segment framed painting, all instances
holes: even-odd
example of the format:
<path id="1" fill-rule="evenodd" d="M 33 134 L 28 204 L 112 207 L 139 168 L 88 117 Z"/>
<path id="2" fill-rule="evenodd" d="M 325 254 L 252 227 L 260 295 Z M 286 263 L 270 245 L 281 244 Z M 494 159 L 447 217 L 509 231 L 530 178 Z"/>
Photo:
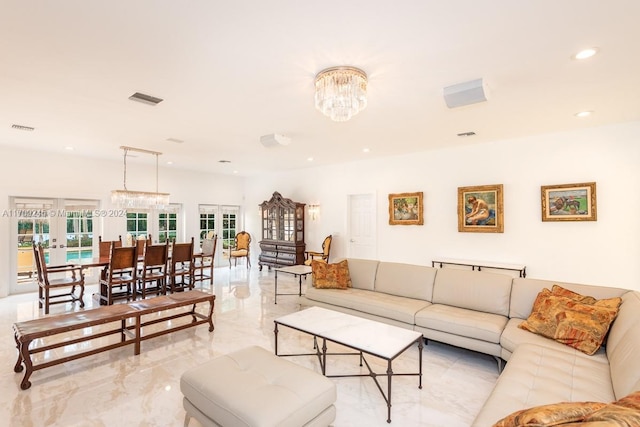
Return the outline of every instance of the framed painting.
<path id="1" fill-rule="evenodd" d="M 416 192 L 414 193 L 409 193 L 389 194 L 389 225 L 423 225 L 423 192 Z"/>
<path id="2" fill-rule="evenodd" d="M 542 221 L 597 221 L 596 196 L 596 182 L 590 182 L 588 183 L 565 184 L 559 185 L 550 185 L 541 187 L 541 199 Z"/>
<path id="3" fill-rule="evenodd" d="M 503 220 L 503 184 L 491 185 L 464 187 L 458 187 L 458 232 L 471 232 L 502 233 L 504 229 Z"/>

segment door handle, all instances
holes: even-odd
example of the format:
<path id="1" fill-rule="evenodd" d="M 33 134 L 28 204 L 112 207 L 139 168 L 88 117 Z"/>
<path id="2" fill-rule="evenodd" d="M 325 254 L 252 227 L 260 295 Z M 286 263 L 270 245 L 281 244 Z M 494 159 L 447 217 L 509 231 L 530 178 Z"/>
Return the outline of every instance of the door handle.
<path id="1" fill-rule="evenodd" d="M 65 248 L 65 245 L 62 244 L 58 247 L 62 248 Z"/>
<path id="2" fill-rule="evenodd" d="M 356 241 L 354 239 L 350 239 L 350 242 L 353 243 Z"/>

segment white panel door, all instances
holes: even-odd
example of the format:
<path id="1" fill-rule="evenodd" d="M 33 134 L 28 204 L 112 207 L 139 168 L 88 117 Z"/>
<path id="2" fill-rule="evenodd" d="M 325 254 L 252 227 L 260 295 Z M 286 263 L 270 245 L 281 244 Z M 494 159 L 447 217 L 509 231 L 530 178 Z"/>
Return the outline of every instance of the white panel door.
<path id="1" fill-rule="evenodd" d="M 376 259 L 377 255 L 376 220 L 376 198 L 374 193 L 356 194 L 348 196 L 348 256 L 352 258 L 372 259 Z"/>

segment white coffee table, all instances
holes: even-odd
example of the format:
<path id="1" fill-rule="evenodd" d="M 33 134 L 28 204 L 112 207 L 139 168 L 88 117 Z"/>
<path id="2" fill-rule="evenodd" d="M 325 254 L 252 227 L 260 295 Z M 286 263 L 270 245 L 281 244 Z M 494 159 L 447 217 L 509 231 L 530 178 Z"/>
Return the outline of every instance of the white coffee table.
<path id="1" fill-rule="evenodd" d="M 305 265 L 293 265 L 274 269 L 275 273 L 274 283 L 275 291 L 274 300 L 274 304 L 277 304 L 277 295 L 295 295 L 302 296 L 301 288 L 302 280 L 304 276 L 305 280 L 307 275 L 312 273 L 312 267 Z M 298 277 L 299 285 L 299 294 L 283 293 L 277 293 L 278 285 L 278 272 L 294 275 L 294 279 Z"/>
<path id="2" fill-rule="evenodd" d="M 323 375 L 330 377 L 353 377 L 370 376 L 375 382 L 387 404 L 388 410 L 387 422 L 391 423 L 391 400 L 392 376 L 419 376 L 419 389 L 422 389 L 422 361 L 423 335 L 418 332 L 318 307 L 312 307 L 304 310 L 280 317 L 274 320 L 275 354 L 279 356 L 304 356 L 313 355 L 318 357 Z M 278 354 L 278 326 L 285 326 L 309 334 L 313 336 L 315 353 Z M 346 355 L 355 354 L 360 355 L 360 366 L 364 363 L 369 370 L 369 374 L 337 375 L 327 375 L 326 355 Z M 419 370 L 415 373 L 394 373 L 392 369 L 392 361 L 417 342 L 419 347 Z M 372 370 L 363 353 L 387 360 L 387 371 L 383 373 L 376 373 Z M 357 353 L 327 353 L 327 341 L 339 344 L 357 351 Z M 386 395 L 376 376 L 386 376 L 388 385 Z M 319 337 L 322 343 L 320 348 L 317 341 Z"/>

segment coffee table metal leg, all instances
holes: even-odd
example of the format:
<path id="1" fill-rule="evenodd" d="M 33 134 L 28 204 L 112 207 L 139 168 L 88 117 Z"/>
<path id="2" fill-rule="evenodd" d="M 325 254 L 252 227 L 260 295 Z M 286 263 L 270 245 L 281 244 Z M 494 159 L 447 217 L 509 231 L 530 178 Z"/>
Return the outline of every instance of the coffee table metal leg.
<path id="1" fill-rule="evenodd" d="M 419 389 L 422 389 L 422 361 L 423 341 L 423 337 L 418 338 L 419 358 Z"/>
<path id="2" fill-rule="evenodd" d="M 274 333 L 275 341 L 274 345 L 275 349 L 275 355 L 278 355 L 278 323 L 276 322 L 274 322 Z"/>
<path id="3" fill-rule="evenodd" d="M 392 365 L 392 361 L 388 359 L 388 367 L 387 371 L 388 383 L 387 400 L 388 412 L 388 416 L 387 423 L 391 423 L 391 416 L 390 418 L 391 410 L 391 403 L 392 381 L 393 376 Z"/>
<path id="4" fill-rule="evenodd" d="M 301 296 L 301 287 L 302 279 L 302 275 L 300 275 L 298 276 L 299 280 L 299 296 Z"/>
<path id="5" fill-rule="evenodd" d="M 279 271 L 275 270 L 275 276 L 274 280 L 275 282 L 274 287 L 275 285 L 274 300 L 274 304 L 277 304 L 277 294 L 278 296 L 277 290 L 277 286 L 278 272 Z"/>

